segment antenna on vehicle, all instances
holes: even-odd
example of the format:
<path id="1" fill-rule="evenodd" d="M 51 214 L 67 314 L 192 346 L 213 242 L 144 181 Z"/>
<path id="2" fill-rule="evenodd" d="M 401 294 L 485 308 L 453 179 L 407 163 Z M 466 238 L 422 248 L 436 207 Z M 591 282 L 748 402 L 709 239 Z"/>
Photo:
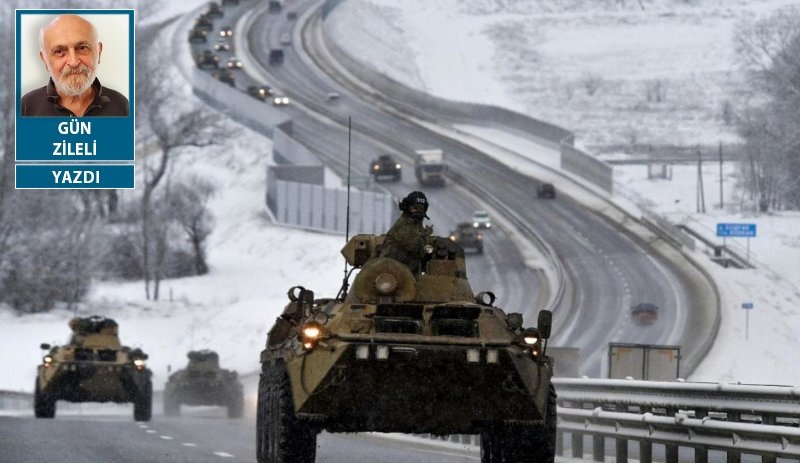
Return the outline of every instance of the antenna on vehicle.
<path id="1" fill-rule="evenodd" d="M 346 238 L 345 243 L 349 242 L 350 212 L 350 198 L 351 176 L 351 144 L 352 124 L 352 120 L 351 116 L 348 116 L 348 151 L 347 174 L 347 195 L 346 218 Z M 343 300 L 347 293 L 349 286 L 348 277 L 349 277 L 347 261 L 345 258 L 343 283 L 338 295 L 337 294 L 337 299 Z"/>

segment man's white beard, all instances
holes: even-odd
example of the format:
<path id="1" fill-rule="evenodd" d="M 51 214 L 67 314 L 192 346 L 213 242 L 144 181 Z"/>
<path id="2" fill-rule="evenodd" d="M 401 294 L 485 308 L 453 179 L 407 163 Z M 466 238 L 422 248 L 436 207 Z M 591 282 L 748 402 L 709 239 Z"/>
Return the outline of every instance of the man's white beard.
<path id="1" fill-rule="evenodd" d="M 72 68 L 65 66 L 59 76 L 53 75 L 53 79 L 57 90 L 61 94 L 68 96 L 78 96 L 82 94 L 90 88 L 94 80 L 94 72 L 87 65 L 81 64 L 76 67 Z"/>

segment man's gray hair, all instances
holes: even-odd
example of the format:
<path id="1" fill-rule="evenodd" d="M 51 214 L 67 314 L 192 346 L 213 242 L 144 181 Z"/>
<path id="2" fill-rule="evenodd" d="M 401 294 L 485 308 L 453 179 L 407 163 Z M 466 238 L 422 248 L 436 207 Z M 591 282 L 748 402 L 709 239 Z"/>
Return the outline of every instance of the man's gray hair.
<path id="1" fill-rule="evenodd" d="M 62 17 L 67 15 L 58 15 L 46 25 L 40 28 L 39 33 L 39 50 L 44 53 L 44 36 L 45 30 L 49 27 L 55 22 Z M 91 27 L 92 35 L 96 44 L 99 40 L 99 38 L 97 30 L 93 23 L 78 15 L 70 15 L 72 16 L 76 16 L 82 19 L 88 23 Z"/>

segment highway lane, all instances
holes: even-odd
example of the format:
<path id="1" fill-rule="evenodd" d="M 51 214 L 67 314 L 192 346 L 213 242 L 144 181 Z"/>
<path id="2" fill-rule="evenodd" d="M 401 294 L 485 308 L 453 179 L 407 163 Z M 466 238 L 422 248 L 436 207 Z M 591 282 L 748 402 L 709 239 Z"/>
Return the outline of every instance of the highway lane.
<path id="1" fill-rule="evenodd" d="M 73 415 L 62 415 L 52 419 L 36 419 L 30 416 L 0 416 L 0 462 L 18 463 L 54 461 L 61 463 L 109 462 L 120 463 L 214 463 L 255 461 L 255 421 L 251 418 L 232 420 L 225 418 L 225 410 L 206 407 L 184 407 L 185 416 L 174 418 L 156 417 L 149 423 L 137 423 L 131 420 L 129 414 Z M 317 463 L 351 463 L 355 461 L 367 463 L 401 463 L 412 461 L 423 463 L 459 463 L 480 461 L 475 448 L 414 438 L 410 441 L 389 439 L 380 435 L 358 434 L 343 435 L 322 433 L 317 442 Z"/>

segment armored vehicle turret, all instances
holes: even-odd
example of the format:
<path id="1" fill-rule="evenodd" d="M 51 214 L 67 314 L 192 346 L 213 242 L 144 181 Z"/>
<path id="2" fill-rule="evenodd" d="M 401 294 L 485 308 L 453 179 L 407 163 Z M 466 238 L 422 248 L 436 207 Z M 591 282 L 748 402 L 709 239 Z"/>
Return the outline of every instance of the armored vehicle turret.
<path id="1" fill-rule="evenodd" d="M 34 410 L 37 418 L 54 418 L 56 411 L 56 401 L 63 400 L 74 402 L 132 402 L 134 406 L 133 414 L 136 421 L 150 421 L 152 405 L 152 373 L 146 366 L 147 355 L 139 348 L 132 349 L 120 343 L 117 323 L 112 319 L 100 316 L 72 318 L 68 324 L 73 333 L 68 343 L 62 346 L 41 345 L 41 349 L 49 351 L 44 355 L 42 364 L 37 367 L 34 397 Z"/>
<path id="2" fill-rule="evenodd" d="M 494 305 L 495 297 L 490 291 L 475 295 L 468 281 L 463 249 L 446 237 L 430 237 L 421 272 L 415 274 L 400 262 L 378 255 L 385 236 L 357 235 L 351 239 L 342 251 L 349 265 L 360 270 L 349 289 L 347 277 L 337 297 L 317 300 L 311 290 L 297 286 L 289 290 L 289 302 L 268 335 L 266 347 L 262 352 L 257 411 L 257 457 L 259 462 L 314 462 L 318 432 L 388 432 L 448 434 L 481 434 L 481 462 L 488 463 L 527 461 L 553 462 L 555 450 L 556 416 L 555 391 L 551 384 L 553 360 L 546 355 L 546 339 L 550 336 L 551 312 L 541 310 L 537 328 L 524 328 L 522 314 L 505 312 Z"/>
<path id="3" fill-rule="evenodd" d="M 243 387 L 238 378 L 237 372 L 220 368 L 218 354 L 210 350 L 190 351 L 187 355 L 189 362 L 186 368 L 171 374 L 165 387 L 164 396 L 164 415 L 169 416 L 176 416 L 180 414 L 180 404 L 193 405 L 215 405 L 227 407 L 228 418 L 238 418 L 242 416 L 243 408 Z"/>

